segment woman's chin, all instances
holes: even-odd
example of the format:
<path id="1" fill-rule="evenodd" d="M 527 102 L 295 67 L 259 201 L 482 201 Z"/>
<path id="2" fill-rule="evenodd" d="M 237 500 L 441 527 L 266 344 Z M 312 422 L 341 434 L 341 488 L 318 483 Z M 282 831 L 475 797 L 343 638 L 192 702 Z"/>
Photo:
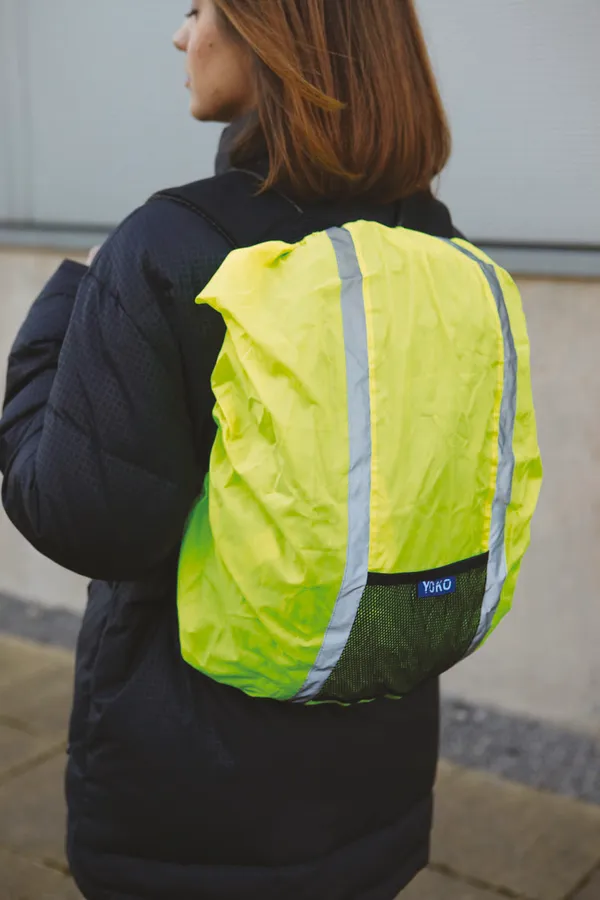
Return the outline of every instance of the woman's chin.
<path id="1" fill-rule="evenodd" d="M 219 103 L 210 103 L 204 102 L 196 96 L 192 95 L 190 99 L 190 104 L 189 108 L 192 117 L 199 122 L 213 122 L 221 124 L 228 124 L 238 117 L 237 107 L 233 104 Z"/>
<path id="2" fill-rule="evenodd" d="M 206 121 L 206 109 L 196 100 L 193 97 L 190 101 L 190 110 L 191 116 L 195 119 L 199 121 Z"/>
<path id="3" fill-rule="evenodd" d="M 218 111 L 208 109 L 197 103 L 192 100 L 190 104 L 190 113 L 194 119 L 200 122 L 224 122 L 226 121 Z"/>

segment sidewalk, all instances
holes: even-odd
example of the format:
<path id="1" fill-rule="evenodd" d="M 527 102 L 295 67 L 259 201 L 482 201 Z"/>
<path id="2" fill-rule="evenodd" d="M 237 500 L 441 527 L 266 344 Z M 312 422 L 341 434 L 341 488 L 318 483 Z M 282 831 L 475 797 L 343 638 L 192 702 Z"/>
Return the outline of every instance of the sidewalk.
<path id="1" fill-rule="evenodd" d="M 438 787 L 436 824 L 431 867 L 401 897 L 408 900 L 600 900 L 600 808 L 541 792 L 442 762 Z M 66 723 L 72 685 L 72 656 L 65 652 L 0 635 L 0 900 L 82 900 L 68 874 L 63 852 L 64 808 L 62 793 Z"/>

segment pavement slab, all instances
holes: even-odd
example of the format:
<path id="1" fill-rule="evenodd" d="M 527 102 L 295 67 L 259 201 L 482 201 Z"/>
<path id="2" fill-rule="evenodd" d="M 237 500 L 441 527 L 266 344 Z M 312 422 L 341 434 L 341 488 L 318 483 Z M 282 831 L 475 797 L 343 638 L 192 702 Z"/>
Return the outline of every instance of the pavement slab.
<path id="1" fill-rule="evenodd" d="M 572 900 L 600 900 L 600 867 L 574 896 Z"/>
<path id="2" fill-rule="evenodd" d="M 429 870 L 420 875 L 406 890 L 402 892 L 398 900 L 499 900 L 507 896 L 497 892 L 470 885 L 461 880 L 453 878 L 445 874 Z"/>
<path id="3" fill-rule="evenodd" d="M 563 900 L 570 897 L 600 863 L 600 808 L 567 798 L 545 793 L 484 773 L 446 766 L 440 773 L 437 791 L 436 814 L 432 851 L 433 864 L 493 889 L 530 900 Z"/>
<path id="4" fill-rule="evenodd" d="M 4 900 L 83 900 L 71 878 L 37 863 L 0 850 L 0 897 Z"/>
<path id="5" fill-rule="evenodd" d="M 65 653 L 63 659 L 54 660 L 48 668 L 32 672 L 10 684 L 0 688 L 0 725 L 5 724 L 35 737 L 50 739 L 64 738 L 67 731 L 69 713 L 73 691 L 73 655 Z"/>
<path id="6" fill-rule="evenodd" d="M 0 689 L 8 688 L 14 690 L 22 679 L 41 674 L 65 665 L 65 662 L 69 660 L 69 654 L 60 649 L 41 645 L 3 634 L 1 638 L 0 661 Z"/>
<path id="7" fill-rule="evenodd" d="M 59 754 L 17 776 L 0 786 L 0 847 L 19 856 L 28 857 L 61 869 L 66 869 L 64 850 L 66 827 L 66 818 L 63 788 L 65 761 L 64 752 Z"/>
<path id="8" fill-rule="evenodd" d="M 402 895 L 402 900 L 567 900 L 600 900 L 600 808 L 442 760 L 439 771 L 431 866 Z M 64 853 L 65 813 L 63 790 L 67 717 L 71 699 L 73 658 L 71 653 L 0 635 L 0 900 L 82 900 L 69 877 Z"/>
<path id="9" fill-rule="evenodd" d="M 0 716 L 0 785 L 12 775 L 30 767 L 33 762 L 45 756 L 52 748 L 56 747 L 56 743 L 36 736 L 16 728 L 3 724 Z"/>

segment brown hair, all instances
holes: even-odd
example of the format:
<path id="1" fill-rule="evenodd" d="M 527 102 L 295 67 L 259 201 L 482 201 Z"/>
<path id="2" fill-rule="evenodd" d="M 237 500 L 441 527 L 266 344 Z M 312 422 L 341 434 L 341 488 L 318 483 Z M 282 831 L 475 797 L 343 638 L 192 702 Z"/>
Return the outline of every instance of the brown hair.
<path id="1" fill-rule="evenodd" d="M 254 53 L 258 111 L 238 138 L 232 151 L 232 162 L 241 168 L 262 143 L 268 153 L 269 171 L 263 189 L 283 184 L 301 199 L 363 196 L 387 203 L 427 189 L 449 160 L 451 141 L 449 128 L 413 0 L 214 0 L 228 24 Z"/>

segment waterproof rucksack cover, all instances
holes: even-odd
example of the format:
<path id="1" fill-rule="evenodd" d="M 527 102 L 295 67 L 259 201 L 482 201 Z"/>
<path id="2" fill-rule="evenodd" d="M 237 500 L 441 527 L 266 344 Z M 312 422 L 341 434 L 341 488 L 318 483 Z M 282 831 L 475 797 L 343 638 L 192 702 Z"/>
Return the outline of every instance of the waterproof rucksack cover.
<path id="1" fill-rule="evenodd" d="M 222 314 L 228 330 L 212 378 L 218 429 L 203 494 L 191 514 L 181 551 L 178 600 L 182 654 L 189 663 L 212 678 L 257 696 L 281 700 L 350 702 L 406 694 L 423 681 L 445 671 L 481 645 L 510 608 L 541 483 L 541 469 L 530 380 L 529 345 L 520 295 L 511 277 L 473 245 L 374 222 L 359 221 L 313 233 L 296 242 L 268 241 L 233 251 L 197 299 Z"/>

